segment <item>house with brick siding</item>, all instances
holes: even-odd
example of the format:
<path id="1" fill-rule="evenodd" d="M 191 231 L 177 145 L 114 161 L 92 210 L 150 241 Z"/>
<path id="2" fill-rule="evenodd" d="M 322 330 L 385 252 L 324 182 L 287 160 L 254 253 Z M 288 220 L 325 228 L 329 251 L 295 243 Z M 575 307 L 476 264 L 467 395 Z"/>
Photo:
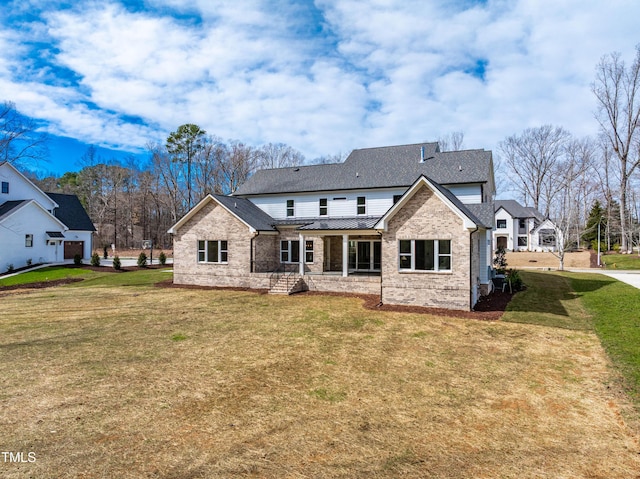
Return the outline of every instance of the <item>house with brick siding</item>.
<path id="1" fill-rule="evenodd" d="M 481 295 L 490 291 L 495 186 L 491 151 L 481 150 L 441 152 L 437 143 L 415 144 L 354 150 L 343 163 L 280 168 L 257 171 L 231 195 L 210 195 L 204 198 L 168 231 L 174 235 L 174 283 L 183 284 L 255 288 L 287 293 L 303 290 L 353 292 L 379 295 L 381 303 L 471 310 Z"/>

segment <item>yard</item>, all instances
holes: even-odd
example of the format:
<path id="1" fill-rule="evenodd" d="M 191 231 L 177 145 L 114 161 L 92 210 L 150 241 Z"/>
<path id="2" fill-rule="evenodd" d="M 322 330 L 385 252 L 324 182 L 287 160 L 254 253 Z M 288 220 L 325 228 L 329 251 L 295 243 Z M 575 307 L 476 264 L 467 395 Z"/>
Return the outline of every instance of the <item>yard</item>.
<path id="1" fill-rule="evenodd" d="M 579 294 L 559 293 L 557 298 L 527 299 L 527 293 L 541 294 L 532 287 L 499 322 L 363 309 L 358 298 L 311 295 L 284 297 L 245 292 L 153 287 L 171 274 L 161 269 L 127 273 L 89 274 L 85 281 L 45 289 L 0 291 L 3 313 L 0 319 L 0 451 L 23 452 L 25 462 L 0 462 L 1 477 L 156 477 L 160 478 L 239 477 L 290 478 L 314 477 L 561 478 L 639 478 L 640 467 L 637 415 L 592 326 L 591 315 Z M 544 318 L 543 326 L 531 316 Z"/>

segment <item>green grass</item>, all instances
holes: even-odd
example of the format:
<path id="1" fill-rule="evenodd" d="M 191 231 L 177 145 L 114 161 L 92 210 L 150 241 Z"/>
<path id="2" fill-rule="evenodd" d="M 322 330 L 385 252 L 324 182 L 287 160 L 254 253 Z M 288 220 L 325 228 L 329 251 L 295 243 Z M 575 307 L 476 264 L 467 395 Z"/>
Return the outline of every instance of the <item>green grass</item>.
<path id="1" fill-rule="evenodd" d="M 640 411 L 640 290 L 611 278 L 598 274 L 521 272 L 527 287 L 526 291 L 515 296 L 503 317 L 503 321 L 534 324 L 567 329 L 589 329 L 594 331 L 616 368 L 624 377 L 624 387 L 636 406 Z"/>
<path id="2" fill-rule="evenodd" d="M 0 286 L 9 286 L 47 281 L 51 281 L 73 277 L 90 277 L 96 274 L 93 271 L 76 268 L 70 268 L 62 266 L 53 266 L 19 274 L 5 278 L 0 278 Z"/>
<path id="3" fill-rule="evenodd" d="M 629 285 L 600 275 L 588 275 L 570 274 L 571 285 L 591 314 L 595 330 L 605 349 L 615 365 L 625 377 L 627 391 L 637 405 L 640 405 L 640 290 Z"/>
<path id="4" fill-rule="evenodd" d="M 601 261 L 605 266 L 606 269 L 617 270 L 640 270 L 640 257 L 636 254 L 609 254 L 601 256 Z"/>
<path id="5" fill-rule="evenodd" d="M 71 268 L 63 266 L 54 266 L 23 273 L 0 280 L 0 287 L 59 280 L 69 278 L 82 278 L 83 281 L 70 284 L 65 287 L 84 288 L 94 286 L 114 287 L 119 286 L 148 286 L 163 280 L 171 278 L 171 269 L 142 269 L 134 271 L 120 272 L 115 272 L 108 268 L 99 272 L 81 268 Z"/>
<path id="6" fill-rule="evenodd" d="M 515 295 L 502 319 L 509 322 L 535 324 L 566 329 L 587 330 L 592 329 L 593 325 L 590 315 L 579 300 L 579 296 L 572 290 L 569 277 L 558 274 L 541 272 L 519 271 L 527 290 Z"/>

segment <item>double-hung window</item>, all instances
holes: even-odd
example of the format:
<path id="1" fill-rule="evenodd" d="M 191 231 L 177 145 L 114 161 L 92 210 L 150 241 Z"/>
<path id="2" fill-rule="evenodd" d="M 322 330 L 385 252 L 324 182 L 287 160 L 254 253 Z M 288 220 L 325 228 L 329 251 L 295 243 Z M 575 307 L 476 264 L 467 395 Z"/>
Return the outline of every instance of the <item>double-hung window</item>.
<path id="1" fill-rule="evenodd" d="M 291 217 L 295 216 L 295 203 L 293 199 L 290 199 L 286 201 L 286 215 L 287 217 Z"/>
<path id="2" fill-rule="evenodd" d="M 441 271 L 450 272 L 452 263 L 451 240 L 399 240 L 399 267 L 400 271 Z"/>
<path id="3" fill-rule="evenodd" d="M 198 262 L 205 263 L 228 263 L 228 242 L 225 240 L 198 240 Z"/>
<path id="4" fill-rule="evenodd" d="M 314 244 L 313 240 L 306 240 L 305 243 L 305 262 L 308 263 L 313 263 L 314 259 Z"/>
<path id="5" fill-rule="evenodd" d="M 357 215 L 365 215 L 366 213 L 366 197 L 362 196 L 358 196 L 360 197 L 357 197 Z"/>
<path id="6" fill-rule="evenodd" d="M 33 247 L 33 234 L 26 234 L 25 237 L 25 247 Z"/>
<path id="7" fill-rule="evenodd" d="M 4 194 L 9 194 L 9 182 L 3 181 L 1 183 L 1 193 Z"/>
<path id="8" fill-rule="evenodd" d="M 327 216 L 328 214 L 328 203 L 327 198 L 320 198 L 319 201 L 319 216 Z"/>

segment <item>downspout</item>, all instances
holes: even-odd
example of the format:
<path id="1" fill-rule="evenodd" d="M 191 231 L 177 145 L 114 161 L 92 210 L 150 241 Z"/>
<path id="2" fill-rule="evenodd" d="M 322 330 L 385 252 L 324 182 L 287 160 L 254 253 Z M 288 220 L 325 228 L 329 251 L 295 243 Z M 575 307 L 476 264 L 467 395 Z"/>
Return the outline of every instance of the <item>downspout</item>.
<path id="1" fill-rule="evenodd" d="M 470 304 L 472 303 L 473 299 L 473 242 L 473 237 L 472 239 L 473 234 L 479 231 L 479 227 L 477 224 L 476 227 L 473 231 L 470 231 L 470 262 L 469 266 L 470 270 L 470 277 L 469 281 L 470 287 Z M 475 305 L 474 303 L 470 309 L 472 312 Z"/>
<path id="2" fill-rule="evenodd" d="M 377 306 L 380 307 L 383 305 L 383 271 L 382 250 L 382 232 L 377 231 L 380 237 L 381 243 L 381 248 L 380 269 L 380 298 L 379 302 Z"/>
<path id="3" fill-rule="evenodd" d="M 255 272 L 254 261 L 254 240 L 260 233 L 259 231 L 255 231 L 253 235 L 250 239 L 250 272 L 253 273 Z"/>

